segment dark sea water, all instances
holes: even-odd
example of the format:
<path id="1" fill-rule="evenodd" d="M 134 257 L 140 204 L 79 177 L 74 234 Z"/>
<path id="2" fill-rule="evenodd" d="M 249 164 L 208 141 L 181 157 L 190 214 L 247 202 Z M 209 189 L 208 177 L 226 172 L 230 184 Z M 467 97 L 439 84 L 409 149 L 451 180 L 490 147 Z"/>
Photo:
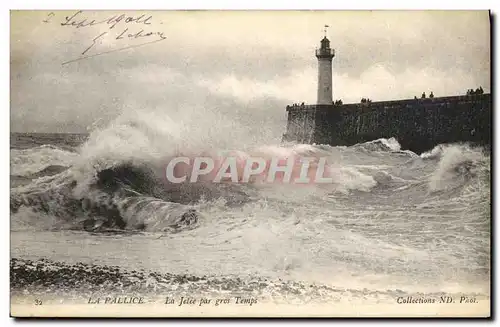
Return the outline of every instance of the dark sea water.
<path id="1" fill-rule="evenodd" d="M 333 184 L 316 186 L 223 184 L 165 186 L 160 174 L 166 156 L 182 153 L 200 153 L 201 146 L 179 141 L 174 133 L 168 134 L 145 125 L 125 123 L 89 134 L 11 134 L 11 290 L 18 300 L 40 293 L 63 297 L 73 301 L 95 294 L 122 293 L 169 295 L 220 293 L 255 297 L 262 300 L 292 303 L 303 303 L 315 301 L 393 303 L 397 297 L 413 296 L 466 295 L 487 299 L 490 295 L 490 154 L 482 149 L 464 144 L 443 144 L 421 155 L 401 150 L 396 139 L 381 139 L 349 147 L 333 147 L 325 145 L 269 144 L 245 145 L 237 149 L 249 153 L 255 151 L 268 157 L 294 155 L 327 157 L 335 174 Z"/>

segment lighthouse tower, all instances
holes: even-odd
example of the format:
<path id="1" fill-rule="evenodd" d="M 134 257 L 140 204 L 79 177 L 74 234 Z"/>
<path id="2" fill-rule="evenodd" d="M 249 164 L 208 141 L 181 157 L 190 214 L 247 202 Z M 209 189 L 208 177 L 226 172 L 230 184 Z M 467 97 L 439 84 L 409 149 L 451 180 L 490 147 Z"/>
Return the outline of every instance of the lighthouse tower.
<path id="1" fill-rule="evenodd" d="M 326 36 L 326 25 L 325 27 L 325 35 L 321 42 L 321 47 L 318 49 L 316 49 L 316 56 L 318 60 L 318 80 L 317 103 L 319 105 L 332 105 L 332 60 L 335 55 L 335 50 L 330 48 L 330 42 Z"/>

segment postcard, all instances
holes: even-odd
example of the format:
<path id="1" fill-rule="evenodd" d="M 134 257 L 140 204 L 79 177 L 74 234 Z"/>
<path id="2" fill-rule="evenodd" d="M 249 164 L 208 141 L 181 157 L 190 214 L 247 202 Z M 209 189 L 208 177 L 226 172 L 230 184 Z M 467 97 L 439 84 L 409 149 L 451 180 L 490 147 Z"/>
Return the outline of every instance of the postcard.
<path id="1" fill-rule="evenodd" d="M 74 10 L 11 10 L 10 77 L 10 311 L 14 317 L 491 317 L 491 82 L 490 11 L 126 11 Z"/>

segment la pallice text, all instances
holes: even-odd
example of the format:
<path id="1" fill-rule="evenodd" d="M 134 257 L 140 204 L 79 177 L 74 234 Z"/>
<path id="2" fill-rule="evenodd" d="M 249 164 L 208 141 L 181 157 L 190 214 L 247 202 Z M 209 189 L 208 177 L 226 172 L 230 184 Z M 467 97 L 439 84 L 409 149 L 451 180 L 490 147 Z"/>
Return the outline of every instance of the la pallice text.
<path id="1" fill-rule="evenodd" d="M 89 297 L 87 304 L 143 304 L 145 303 L 143 297 L 133 297 L 124 296 L 120 297 L 94 297 L 96 298 Z"/>

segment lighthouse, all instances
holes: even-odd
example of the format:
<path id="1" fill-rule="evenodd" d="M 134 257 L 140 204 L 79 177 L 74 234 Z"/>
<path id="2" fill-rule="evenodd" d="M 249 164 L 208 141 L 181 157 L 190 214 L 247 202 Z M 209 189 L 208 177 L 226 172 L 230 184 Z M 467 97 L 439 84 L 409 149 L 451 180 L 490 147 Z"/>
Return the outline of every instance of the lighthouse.
<path id="1" fill-rule="evenodd" d="M 318 105 L 332 105 L 332 60 L 335 55 L 335 50 L 330 48 L 330 42 L 326 36 L 326 29 L 327 25 L 325 25 L 325 36 L 321 41 L 321 45 L 319 49 L 316 49 L 316 56 L 318 60 L 318 79 L 317 102 Z"/>

